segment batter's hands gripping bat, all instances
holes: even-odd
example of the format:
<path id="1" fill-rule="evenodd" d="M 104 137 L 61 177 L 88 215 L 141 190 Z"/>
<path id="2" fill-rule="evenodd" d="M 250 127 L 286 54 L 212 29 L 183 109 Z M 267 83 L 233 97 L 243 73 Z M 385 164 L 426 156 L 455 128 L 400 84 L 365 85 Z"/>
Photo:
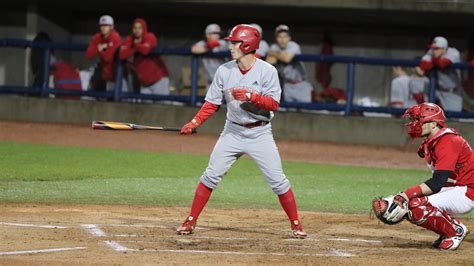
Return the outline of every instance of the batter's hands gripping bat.
<path id="1" fill-rule="evenodd" d="M 150 126 L 133 124 L 131 123 L 116 122 L 108 121 L 93 121 L 92 124 L 92 128 L 95 129 L 119 130 L 158 130 L 165 131 L 180 132 L 181 130 L 180 128 L 164 127 Z M 196 129 L 193 129 L 193 133 L 197 133 Z"/>

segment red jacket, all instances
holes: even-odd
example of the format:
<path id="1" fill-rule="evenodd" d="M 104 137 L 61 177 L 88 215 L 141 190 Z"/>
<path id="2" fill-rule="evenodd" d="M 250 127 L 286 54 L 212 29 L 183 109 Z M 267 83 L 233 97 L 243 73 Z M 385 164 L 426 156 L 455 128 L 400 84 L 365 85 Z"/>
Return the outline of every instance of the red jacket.
<path id="1" fill-rule="evenodd" d="M 153 49 L 157 47 L 157 39 L 154 33 L 148 32 L 146 21 L 138 17 L 133 23 L 140 23 L 143 28 L 143 36 L 141 42 L 136 44 L 134 42 L 135 38 L 133 34 L 128 36 L 125 41 L 120 50 L 120 59 L 124 60 L 130 57 L 134 56 L 133 63 L 135 67 L 140 84 L 145 86 L 150 85 L 158 81 L 163 77 L 168 77 L 169 75 L 166 65 L 159 55 L 152 55 L 150 54 Z"/>
<path id="2" fill-rule="evenodd" d="M 53 75 L 54 79 L 54 87 L 56 88 L 74 90 L 82 90 L 81 78 L 78 70 L 73 64 L 61 61 L 52 64 L 51 71 Z M 75 99 L 80 99 L 80 96 L 57 96 L 58 98 Z"/>
<path id="3" fill-rule="evenodd" d="M 120 36 L 118 32 L 114 30 L 108 37 L 104 37 L 99 33 L 95 34 L 92 39 L 86 51 L 85 57 L 89 59 L 92 59 L 99 54 L 101 61 L 101 67 L 102 79 L 106 81 L 114 81 L 115 79 L 116 64 L 114 56 L 117 49 L 119 48 L 122 41 Z M 108 44 L 107 48 L 101 52 L 98 51 L 98 44 Z"/>

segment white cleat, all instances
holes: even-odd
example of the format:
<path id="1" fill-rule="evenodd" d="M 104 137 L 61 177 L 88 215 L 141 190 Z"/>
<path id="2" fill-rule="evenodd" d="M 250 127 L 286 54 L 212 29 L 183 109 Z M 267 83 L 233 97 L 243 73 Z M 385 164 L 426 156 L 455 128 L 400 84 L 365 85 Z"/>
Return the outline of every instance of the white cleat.
<path id="1" fill-rule="evenodd" d="M 456 229 L 457 235 L 453 237 L 447 237 L 442 240 L 438 248 L 443 251 L 454 250 L 458 249 L 465 237 L 469 234 L 469 230 L 467 228 L 462 222 L 455 220 L 455 223 L 457 227 Z"/>

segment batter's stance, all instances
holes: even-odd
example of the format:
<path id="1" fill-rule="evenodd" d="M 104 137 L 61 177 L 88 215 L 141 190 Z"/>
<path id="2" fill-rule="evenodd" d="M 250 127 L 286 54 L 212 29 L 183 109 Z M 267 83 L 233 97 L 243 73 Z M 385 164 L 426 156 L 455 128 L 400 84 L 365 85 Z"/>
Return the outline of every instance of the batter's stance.
<path id="1" fill-rule="evenodd" d="M 291 229 L 295 238 L 303 238 L 307 236 L 299 219 L 294 195 L 289 181 L 283 172 L 280 156 L 273 137 L 270 121 L 273 117 L 273 113 L 279 106 L 281 91 L 277 71 L 273 66 L 255 57 L 255 51 L 259 48 L 260 35 L 257 29 L 249 25 L 241 24 L 233 28 L 226 40 L 230 42 L 230 50 L 233 60 L 222 65 L 218 69 L 207 93 L 204 104 L 195 117 L 181 129 L 181 134 L 191 134 L 193 129 L 203 124 L 223 103 L 227 103 L 227 120 L 223 131 L 212 152 L 208 166 L 201 178 L 197 187 L 189 216 L 177 230 L 178 234 L 185 235 L 192 233 L 196 225 L 196 221 L 210 197 L 212 192 L 235 161 L 244 154 L 248 154 L 257 164 L 274 192 L 278 195 L 281 204 L 291 223 Z"/>

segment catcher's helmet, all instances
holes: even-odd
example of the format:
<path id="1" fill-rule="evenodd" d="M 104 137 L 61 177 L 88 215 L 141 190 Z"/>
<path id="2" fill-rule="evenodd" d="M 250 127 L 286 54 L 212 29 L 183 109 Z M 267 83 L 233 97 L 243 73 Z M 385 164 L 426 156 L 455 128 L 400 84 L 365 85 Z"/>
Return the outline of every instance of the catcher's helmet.
<path id="1" fill-rule="evenodd" d="M 243 42 L 240 46 L 240 50 L 245 54 L 249 53 L 258 49 L 260 41 L 260 34 L 258 30 L 254 27 L 250 25 L 246 24 L 239 24 L 234 27 L 231 31 L 228 37 L 224 39 L 228 41 L 239 42 Z"/>
<path id="2" fill-rule="evenodd" d="M 446 119 L 444 112 L 441 107 L 433 103 L 422 103 L 413 106 L 406 110 L 403 117 L 411 120 L 410 122 L 405 124 L 408 134 L 413 138 L 421 137 L 422 131 L 422 124 L 429 122 L 435 122 L 442 127 L 446 127 L 445 121 Z"/>

